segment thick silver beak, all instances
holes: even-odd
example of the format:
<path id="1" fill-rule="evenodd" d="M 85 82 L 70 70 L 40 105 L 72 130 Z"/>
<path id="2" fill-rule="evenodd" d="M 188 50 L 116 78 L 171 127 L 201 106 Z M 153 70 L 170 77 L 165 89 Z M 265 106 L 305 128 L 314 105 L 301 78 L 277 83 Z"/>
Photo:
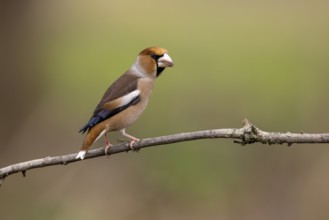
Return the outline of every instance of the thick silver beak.
<path id="1" fill-rule="evenodd" d="M 166 53 L 164 53 L 164 55 L 158 59 L 158 67 L 164 67 L 162 68 L 169 67 L 173 67 L 174 65 L 173 61 L 172 60 L 168 54 Z"/>

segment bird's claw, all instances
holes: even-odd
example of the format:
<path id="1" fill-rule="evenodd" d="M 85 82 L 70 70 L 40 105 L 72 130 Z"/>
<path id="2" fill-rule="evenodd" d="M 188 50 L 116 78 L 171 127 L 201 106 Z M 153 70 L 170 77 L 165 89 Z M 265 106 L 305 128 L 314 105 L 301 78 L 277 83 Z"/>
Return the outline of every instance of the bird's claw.
<path id="1" fill-rule="evenodd" d="M 108 152 L 110 148 L 112 145 L 111 144 L 107 144 L 104 149 L 105 154 L 108 158 L 110 155 Z"/>
<path id="2" fill-rule="evenodd" d="M 129 144 L 130 149 L 134 151 L 138 151 L 141 149 L 137 148 L 134 148 L 134 144 L 138 141 L 140 140 L 136 138 L 136 139 L 131 140 Z"/>

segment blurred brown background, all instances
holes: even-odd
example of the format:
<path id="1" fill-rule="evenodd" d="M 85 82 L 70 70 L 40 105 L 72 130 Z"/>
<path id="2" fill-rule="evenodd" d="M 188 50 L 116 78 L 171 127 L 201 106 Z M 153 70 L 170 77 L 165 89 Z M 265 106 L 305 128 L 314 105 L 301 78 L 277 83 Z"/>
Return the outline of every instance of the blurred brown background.
<path id="1" fill-rule="evenodd" d="M 310 132 L 328 132 L 329 30 L 329 2 L 320 0 L 306 1 L 257 1 L 176 1 L 141 0 L 137 1 L 68 1 L 64 0 L 52 1 L 6 1 L 0 4 L 1 29 L 0 40 L 1 73 L 0 100 L 0 166 L 43 157 L 78 152 L 83 138 L 77 131 L 87 121 L 106 88 L 121 74 L 131 66 L 140 50 L 153 45 L 167 48 L 176 66 L 164 72 L 159 79 L 146 112 L 128 131 L 138 137 L 150 137 L 188 131 L 216 128 L 241 127 L 241 120 L 246 117 L 262 129 L 271 131 Z M 20 174 L 9 177 L 0 189 L 0 207 L 1 219 L 226 219 L 329 219 L 329 145 L 262 146 L 258 144 L 242 147 L 229 140 L 218 139 L 188 142 L 145 149 L 138 153 L 120 154 L 62 166 L 50 167 L 27 172 L 27 178 L 22 178 Z M 121 135 L 112 133 L 112 141 Z M 101 147 L 104 142 L 100 141 L 93 147 Z"/>

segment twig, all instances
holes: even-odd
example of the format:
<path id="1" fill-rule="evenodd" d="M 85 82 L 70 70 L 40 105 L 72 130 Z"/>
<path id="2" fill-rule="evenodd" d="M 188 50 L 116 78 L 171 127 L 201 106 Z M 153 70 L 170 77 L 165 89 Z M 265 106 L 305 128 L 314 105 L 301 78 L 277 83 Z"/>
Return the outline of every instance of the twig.
<path id="1" fill-rule="evenodd" d="M 263 131 L 258 128 L 245 119 L 243 122 L 243 127 L 239 129 L 230 128 L 228 129 L 216 129 L 182 133 L 159 137 L 142 139 L 133 146 L 137 150 L 144 148 L 154 146 L 194 140 L 199 139 L 222 138 L 234 139 L 234 143 L 242 144 L 242 146 L 258 142 L 259 143 L 271 145 L 276 144 L 288 144 L 288 146 L 294 143 L 298 144 L 307 143 L 329 143 L 329 133 L 316 134 L 302 133 L 293 133 L 287 132 L 283 133 L 279 132 L 269 132 Z M 6 177 L 15 173 L 22 172 L 24 178 L 27 170 L 49 166 L 58 165 L 66 165 L 73 162 L 82 161 L 79 159 L 75 159 L 77 153 L 66 155 L 42 158 L 14 164 L 0 169 L 0 185 Z M 113 154 L 131 151 L 128 143 L 120 143 L 110 148 L 109 154 Z M 90 150 L 87 154 L 85 158 L 86 159 L 103 156 L 105 155 L 103 148 Z"/>

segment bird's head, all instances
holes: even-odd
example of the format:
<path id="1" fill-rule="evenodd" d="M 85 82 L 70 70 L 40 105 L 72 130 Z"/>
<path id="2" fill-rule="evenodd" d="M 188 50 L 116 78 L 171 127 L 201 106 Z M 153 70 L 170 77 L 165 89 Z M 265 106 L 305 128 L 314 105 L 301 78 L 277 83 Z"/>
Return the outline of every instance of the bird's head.
<path id="1" fill-rule="evenodd" d="M 163 71 L 166 67 L 173 67 L 174 64 L 172 60 L 168 54 L 167 50 L 162 48 L 156 47 L 149 47 L 140 52 L 138 57 L 136 63 L 141 71 L 149 76 L 154 77 L 158 77 Z"/>

